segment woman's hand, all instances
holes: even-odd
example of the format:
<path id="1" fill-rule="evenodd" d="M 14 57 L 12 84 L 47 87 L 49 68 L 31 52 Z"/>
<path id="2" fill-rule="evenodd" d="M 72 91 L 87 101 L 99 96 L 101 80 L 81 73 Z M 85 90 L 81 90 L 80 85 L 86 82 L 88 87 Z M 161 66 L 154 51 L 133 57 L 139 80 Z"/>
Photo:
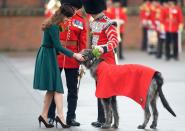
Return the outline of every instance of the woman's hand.
<path id="1" fill-rule="evenodd" d="M 74 52 L 73 57 L 79 61 L 85 61 L 85 60 L 82 55 L 83 54 L 75 53 Z"/>

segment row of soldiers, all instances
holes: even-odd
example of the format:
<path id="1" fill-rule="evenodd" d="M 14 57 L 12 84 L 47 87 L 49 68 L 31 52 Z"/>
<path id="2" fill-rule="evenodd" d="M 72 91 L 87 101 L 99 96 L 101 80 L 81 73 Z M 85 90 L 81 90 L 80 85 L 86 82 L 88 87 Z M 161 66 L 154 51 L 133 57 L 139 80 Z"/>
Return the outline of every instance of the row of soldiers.
<path id="1" fill-rule="evenodd" d="M 147 50 L 150 54 L 152 53 L 156 53 L 156 57 L 158 58 L 162 58 L 162 53 L 165 52 L 166 61 L 173 57 L 176 60 L 180 59 L 179 58 L 179 53 L 180 53 L 182 49 L 181 44 L 181 35 L 183 28 L 183 15 L 181 7 L 178 5 L 177 0 L 168 0 L 161 2 L 160 2 L 156 0 L 146 0 L 140 8 L 140 19 L 142 24 L 143 30 L 143 35 L 142 50 Z"/>

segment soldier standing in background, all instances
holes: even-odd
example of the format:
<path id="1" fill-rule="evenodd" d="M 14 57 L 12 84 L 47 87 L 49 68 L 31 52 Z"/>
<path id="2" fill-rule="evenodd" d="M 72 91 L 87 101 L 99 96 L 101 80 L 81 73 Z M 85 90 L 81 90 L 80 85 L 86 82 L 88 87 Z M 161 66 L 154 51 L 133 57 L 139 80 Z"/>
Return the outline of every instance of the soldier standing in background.
<path id="1" fill-rule="evenodd" d="M 48 18 L 52 16 L 52 15 L 56 12 L 57 8 L 58 10 L 61 5 L 59 0 L 49 0 L 49 1 L 45 6 L 45 17 Z"/>
<path id="2" fill-rule="evenodd" d="M 166 38 L 166 33 L 164 27 L 163 18 L 164 12 L 168 6 L 167 1 L 168 0 L 163 0 L 161 3 L 161 7 L 158 9 L 160 9 L 160 13 L 155 17 L 159 18 L 157 20 L 159 21 L 158 32 L 158 42 L 157 49 L 156 58 L 160 59 L 164 53 L 165 44 Z"/>
<path id="3" fill-rule="evenodd" d="M 162 33 L 161 30 L 161 21 L 162 13 L 162 9 L 161 5 L 158 0 L 151 0 L 150 14 L 150 18 L 149 18 L 151 22 L 151 23 L 148 30 L 147 35 L 148 33 L 148 52 L 149 54 L 153 54 L 157 53 L 157 49 L 160 38 L 160 33 Z"/>
<path id="4" fill-rule="evenodd" d="M 147 32 L 148 29 L 150 24 L 151 24 L 150 19 L 150 15 L 151 11 L 150 8 L 151 4 L 149 0 L 145 0 L 144 2 L 140 7 L 140 17 L 142 28 L 142 42 L 141 49 L 144 51 L 148 50 L 147 49 L 148 44 L 146 43 L 148 43 Z"/>
<path id="5" fill-rule="evenodd" d="M 124 27 L 125 29 L 125 24 L 127 21 L 126 8 L 122 7 L 122 5 L 121 0 L 112 0 L 113 6 L 108 8 L 106 11 L 106 15 L 111 19 L 117 23 L 117 30 L 119 43 L 118 50 L 118 55 L 119 59 L 123 59 L 124 58 L 123 53 L 123 38 L 125 30 Z"/>
<path id="6" fill-rule="evenodd" d="M 168 0 L 168 7 L 164 10 L 163 21 L 166 33 L 166 45 L 165 50 L 166 56 L 166 60 L 168 60 L 172 57 L 176 60 L 179 60 L 179 56 L 178 51 L 179 51 L 178 42 L 178 31 L 182 31 L 183 29 L 183 15 L 181 7 L 180 8 L 177 4 L 177 0 Z M 172 50 L 171 48 L 171 43 L 173 48 Z M 171 54 L 171 52 L 173 52 L 172 56 Z"/>
<path id="7" fill-rule="evenodd" d="M 66 3 L 72 5 L 76 11 L 76 14 L 69 19 L 65 21 L 60 24 L 60 39 L 63 46 L 64 47 L 74 52 L 79 52 L 84 49 L 86 48 L 87 36 L 87 32 L 85 20 L 83 18 L 81 12 L 81 10 L 79 10 L 82 6 L 81 0 L 62 0 L 61 4 L 62 3 Z M 57 58 L 58 58 L 58 63 L 61 73 L 63 69 L 65 71 L 66 81 L 67 86 L 68 90 L 67 100 L 68 104 L 68 108 L 66 120 L 67 124 L 71 126 L 80 126 L 80 123 L 75 120 L 76 119 L 76 115 L 75 113 L 77 106 L 78 93 L 77 88 L 78 80 L 79 68 L 79 64 L 75 59 L 67 57 L 62 54 L 59 54 Z M 48 115 L 49 120 L 50 124 L 54 122 L 55 114 L 55 110 L 56 106 L 53 99 L 50 107 Z"/>

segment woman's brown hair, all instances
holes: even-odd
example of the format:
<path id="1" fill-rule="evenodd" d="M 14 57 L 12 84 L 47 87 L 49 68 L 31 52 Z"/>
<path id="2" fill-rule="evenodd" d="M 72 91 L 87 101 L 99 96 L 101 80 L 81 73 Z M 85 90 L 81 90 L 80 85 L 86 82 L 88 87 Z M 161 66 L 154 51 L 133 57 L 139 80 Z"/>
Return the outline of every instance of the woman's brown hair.
<path id="1" fill-rule="evenodd" d="M 42 23 L 42 30 L 43 30 L 49 27 L 54 24 L 58 24 L 57 25 L 64 20 L 65 17 L 71 17 L 73 16 L 75 11 L 73 7 L 69 4 L 63 4 L 55 13 L 53 16 L 46 20 Z"/>

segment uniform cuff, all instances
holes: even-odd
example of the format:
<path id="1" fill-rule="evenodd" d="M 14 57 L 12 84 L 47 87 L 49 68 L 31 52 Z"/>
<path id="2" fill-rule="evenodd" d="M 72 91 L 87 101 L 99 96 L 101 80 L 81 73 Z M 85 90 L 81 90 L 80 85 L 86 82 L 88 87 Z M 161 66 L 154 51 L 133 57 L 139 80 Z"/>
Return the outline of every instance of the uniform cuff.
<path id="1" fill-rule="evenodd" d="M 108 51 L 106 46 L 101 47 L 103 48 L 104 52 L 105 53 L 109 52 Z"/>

